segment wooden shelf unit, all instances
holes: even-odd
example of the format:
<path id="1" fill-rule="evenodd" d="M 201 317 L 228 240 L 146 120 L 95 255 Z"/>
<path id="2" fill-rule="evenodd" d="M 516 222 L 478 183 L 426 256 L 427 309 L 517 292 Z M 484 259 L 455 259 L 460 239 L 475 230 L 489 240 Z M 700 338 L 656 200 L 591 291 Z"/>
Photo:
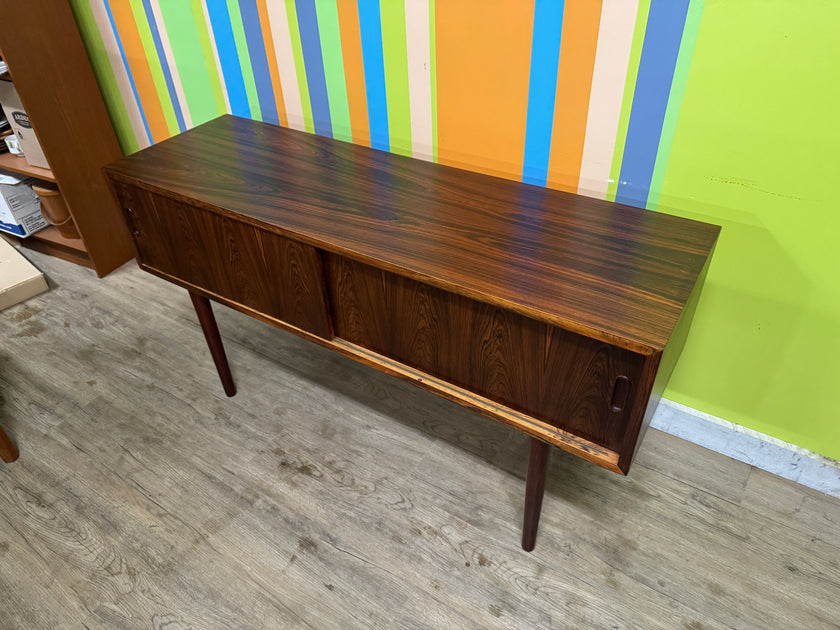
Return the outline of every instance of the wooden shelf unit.
<path id="1" fill-rule="evenodd" d="M 51 170 L 30 165 L 25 159 L 7 152 L 5 153 L 0 153 L 0 169 L 37 178 L 46 181 L 56 183 L 55 177 Z"/>
<path id="2" fill-rule="evenodd" d="M 57 227 L 49 226 L 22 240 L 23 244 L 28 248 L 90 268 L 95 268 L 81 239 L 70 239 L 62 236 Z"/>
<path id="3" fill-rule="evenodd" d="M 0 0 L 0 13 L 3 17 L 3 28 L 0 34 L 0 56 L 6 63 L 12 79 L 51 169 L 32 167 L 25 160 L 9 154 L 0 155 L 0 168 L 56 183 L 60 189 L 82 239 L 66 239 L 54 228 L 47 228 L 21 240 L 24 246 L 94 268 L 99 276 L 105 275 L 135 255 L 123 216 L 104 178 L 101 167 L 123 157 L 69 4 L 65 2 L 18 2 L 14 0 Z"/>

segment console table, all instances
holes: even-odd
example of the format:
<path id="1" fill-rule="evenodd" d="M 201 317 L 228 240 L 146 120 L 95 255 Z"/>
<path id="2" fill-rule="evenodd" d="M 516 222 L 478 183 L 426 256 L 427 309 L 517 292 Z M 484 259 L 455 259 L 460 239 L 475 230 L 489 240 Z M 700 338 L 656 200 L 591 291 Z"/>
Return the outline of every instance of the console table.
<path id="1" fill-rule="evenodd" d="M 555 446 L 612 471 L 626 474 L 684 343 L 719 231 L 717 226 L 456 169 L 231 116 L 223 116 L 107 166 L 106 173 L 126 215 L 140 267 L 188 290 L 227 395 L 236 392 L 208 298 L 224 304 L 461 404 L 531 436 L 522 545 L 533 549 L 542 501 L 549 446 Z"/>

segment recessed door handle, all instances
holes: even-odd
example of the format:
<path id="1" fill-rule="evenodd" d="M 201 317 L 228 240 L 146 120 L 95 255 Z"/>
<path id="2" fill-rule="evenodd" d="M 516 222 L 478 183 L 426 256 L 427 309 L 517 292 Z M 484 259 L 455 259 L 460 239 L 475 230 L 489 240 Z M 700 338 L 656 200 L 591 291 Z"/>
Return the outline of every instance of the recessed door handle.
<path id="1" fill-rule="evenodd" d="M 622 375 L 617 377 L 614 386 L 610 404 L 610 410 L 613 412 L 618 413 L 623 410 L 629 397 L 631 383 L 627 376 Z"/>

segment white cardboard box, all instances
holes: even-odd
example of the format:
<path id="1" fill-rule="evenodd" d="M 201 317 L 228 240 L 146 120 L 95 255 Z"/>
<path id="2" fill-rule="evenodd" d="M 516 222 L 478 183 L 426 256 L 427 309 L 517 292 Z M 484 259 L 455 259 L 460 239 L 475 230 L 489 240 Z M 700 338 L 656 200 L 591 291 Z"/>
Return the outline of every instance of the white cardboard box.
<path id="1" fill-rule="evenodd" d="M 25 158 L 30 165 L 45 168 L 50 168 L 42 149 L 14 86 L 10 81 L 0 81 L 0 103 L 13 131 L 17 136 Z"/>
<path id="2" fill-rule="evenodd" d="M 36 180 L 0 169 L 0 230 L 7 232 L 19 237 L 25 237 L 45 227 L 47 223 L 40 211 L 40 199 L 36 193 L 31 190 L 31 183 Z"/>
<path id="3" fill-rule="evenodd" d="M 4 238 L 0 237 L 0 311 L 48 290 L 47 282 L 43 275 L 10 244 Z"/>

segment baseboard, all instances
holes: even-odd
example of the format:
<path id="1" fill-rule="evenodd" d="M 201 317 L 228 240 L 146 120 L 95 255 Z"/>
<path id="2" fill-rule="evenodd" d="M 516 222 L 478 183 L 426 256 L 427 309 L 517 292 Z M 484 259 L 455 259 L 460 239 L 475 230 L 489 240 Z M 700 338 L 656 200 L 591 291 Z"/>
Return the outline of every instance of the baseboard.
<path id="1" fill-rule="evenodd" d="M 650 426 L 717 452 L 835 497 L 840 497 L 840 462 L 678 403 L 663 398 L 652 420 Z"/>

